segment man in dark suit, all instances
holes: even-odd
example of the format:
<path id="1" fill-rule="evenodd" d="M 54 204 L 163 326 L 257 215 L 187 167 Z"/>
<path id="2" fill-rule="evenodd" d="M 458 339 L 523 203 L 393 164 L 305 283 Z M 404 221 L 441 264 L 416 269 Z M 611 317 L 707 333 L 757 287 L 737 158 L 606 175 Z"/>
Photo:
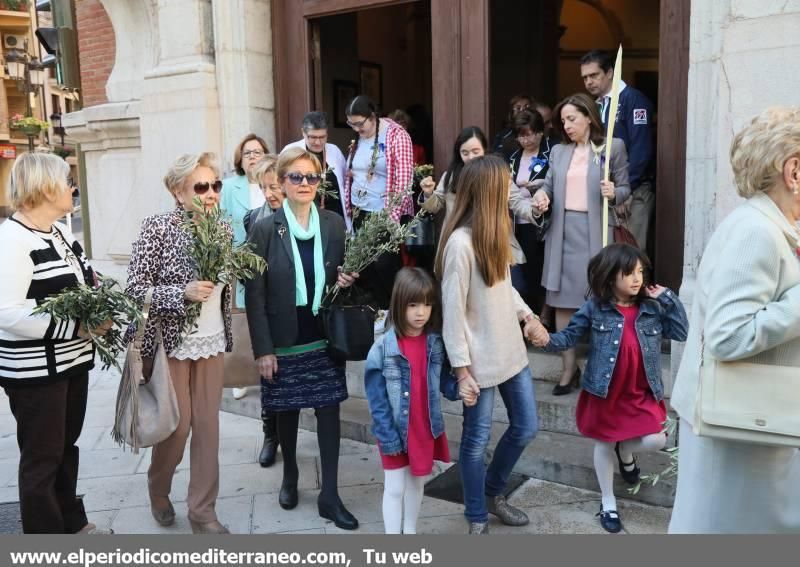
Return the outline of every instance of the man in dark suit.
<path id="1" fill-rule="evenodd" d="M 630 185 L 632 191 L 629 226 L 640 247 L 646 251 L 649 227 L 652 220 L 655 206 L 655 193 L 653 183 L 653 169 L 655 156 L 652 131 L 654 108 L 653 104 L 643 93 L 621 81 L 619 99 L 614 137 L 622 139 L 628 152 Z M 583 56 L 580 61 L 581 74 L 586 90 L 597 100 L 604 126 L 608 124 L 611 92 L 614 73 L 614 61 L 609 53 L 595 49 Z"/>

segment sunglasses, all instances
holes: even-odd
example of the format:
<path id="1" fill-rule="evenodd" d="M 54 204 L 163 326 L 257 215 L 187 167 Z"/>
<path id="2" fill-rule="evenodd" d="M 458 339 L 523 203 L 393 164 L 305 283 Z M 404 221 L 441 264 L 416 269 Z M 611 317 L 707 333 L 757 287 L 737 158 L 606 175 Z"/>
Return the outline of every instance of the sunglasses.
<path id="1" fill-rule="evenodd" d="M 323 176 L 318 173 L 305 174 L 305 175 L 295 172 L 291 172 L 285 176 L 289 181 L 292 185 L 298 186 L 302 184 L 304 178 L 309 186 L 315 186 L 319 184 L 323 180 Z"/>
<path id="2" fill-rule="evenodd" d="M 207 193 L 210 188 L 216 193 L 220 193 L 222 189 L 222 181 L 218 179 L 212 183 L 206 182 L 201 182 L 195 183 L 193 188 L 196 195 L 203 195 Z"/>

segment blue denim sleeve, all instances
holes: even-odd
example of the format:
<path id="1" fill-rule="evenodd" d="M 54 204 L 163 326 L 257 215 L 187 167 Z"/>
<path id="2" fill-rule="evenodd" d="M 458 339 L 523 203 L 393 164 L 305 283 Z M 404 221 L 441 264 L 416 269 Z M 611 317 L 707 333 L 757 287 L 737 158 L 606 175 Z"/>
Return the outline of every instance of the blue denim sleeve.
<path id="1" fill-rule="evenodd" d="M 545 351 L 550 352 L 558 352 L 566 350 L 573 347 L 581 337 L 583 337 L 590 328 L 592 316 L 594 308 L 593 300 L 588 300 L 584 304 L 572 317 L 567 327 L 560 332 L 550 334 L 550 341 L 545 347 Z"/>
<path id="2" fill-rule="evenodd" d="M 395 424 L 392 409 L 390 405 L 386 388 L 386 383 L 383 373 L 383 344 L 380 338 L 372 347 L 368 355 L 365 368 L 365 388 L 372 421 L 372 432 L 380 444 L 381 449 L 384 454 L 393 454 L 403 451 L 403 444 Z"/>
<path id="3" fill-rule="evenodd" d="M 452 371 L 452 368 L 447 357 L 445 357 L 441 370 L 440 383 L 440 391 L 445 398 L 451 401 L 457 401 L 461 398 L 459 396 L 457 379 Z"/>
<path id="4" fill-rule="evenodd" d="M 662 336 L 668 339 L 682 342 L 687 339 L 688 331 L 688 318 L 684 307 L 677 295 L 671 289 L 666 289 L 658 298 L 657 300 L 661 309 Z"/>

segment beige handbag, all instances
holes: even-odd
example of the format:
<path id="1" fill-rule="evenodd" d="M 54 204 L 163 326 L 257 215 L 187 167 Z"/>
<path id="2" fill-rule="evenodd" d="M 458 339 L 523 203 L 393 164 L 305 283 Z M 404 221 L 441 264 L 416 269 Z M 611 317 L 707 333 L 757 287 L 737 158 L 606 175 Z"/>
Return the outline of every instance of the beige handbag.
<path id="1" fill-rule="evenodd" d="M 242 309 L 233 309 L 232 314 L 233 351 L 224 355 L 224 378 L 223 383 L 226 388 L 260 385 L 260 375 L 254 359 L 246 312 Z"/>
<path id="2" fill-rule="evenodd" d="M 119 445 L 131 445 L 134 453 L 138 453 L 139 448 L 152 446 L 168 438 L 177 428 L 180 416 L 178 404 L 169 369 L 166 353 L 163 346 L 160 326 L 156 326 L 155 349 L 153 360 L 143 359 L 141 353 L 142 342 L 152 300 L 153 288 L 148 288 L 143 309 L 143 319 L 128 350 L 116 402 L 116 416 L 112 437 Z"/>
<path id="3" fill-rule="evenodd" d="M 704 361 L 704 344 L 701 340 L 700 376 L 692 431 L 699 436 L 771 446 L 800 447 L 800 368 L 738 362 Z"/>

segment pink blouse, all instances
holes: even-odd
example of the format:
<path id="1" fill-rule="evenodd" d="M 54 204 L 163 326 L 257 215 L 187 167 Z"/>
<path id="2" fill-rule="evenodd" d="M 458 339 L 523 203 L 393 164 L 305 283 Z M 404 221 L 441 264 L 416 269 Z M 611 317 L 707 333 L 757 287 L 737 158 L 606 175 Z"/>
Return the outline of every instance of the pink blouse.
<path id="1" fill-rule="evenodd" d="M 588 212 L 588 193 L 587 180 L 590 150 L 588 144 L 584 150 L 576 148 L 573 154 L 566 176 L 565 209 L 569 211 L 582 212 Z"/>

